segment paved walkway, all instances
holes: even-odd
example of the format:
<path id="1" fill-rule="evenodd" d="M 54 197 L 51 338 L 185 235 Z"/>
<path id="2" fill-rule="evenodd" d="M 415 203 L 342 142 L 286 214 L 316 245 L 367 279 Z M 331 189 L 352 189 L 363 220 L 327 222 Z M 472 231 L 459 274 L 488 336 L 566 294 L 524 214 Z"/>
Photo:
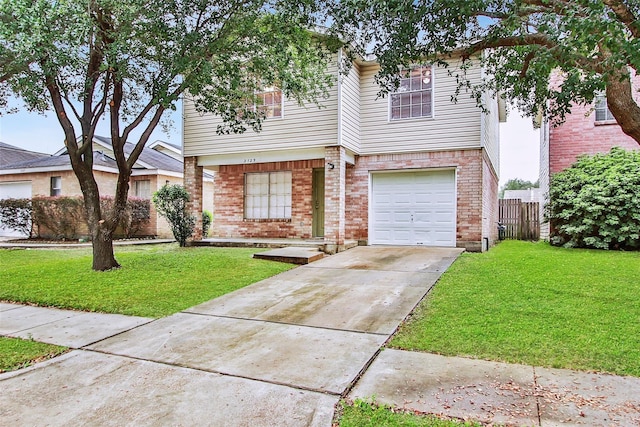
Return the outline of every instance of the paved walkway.
<path id="1" fill-rule="evenodd" d="M 76 349 L 62 356 L 19 371 L 0 375 L 0 420 L 9 425 L 61 425 L 72 424 L 111 425 L 330 426 L 336 404 L 343 395 L 351 398 L 376 396 L 377 401 L 426 412 L 518 425 L 640 425 L 640 380 L 520 366 L 394 350 L 379 349 L 461 251 L 454 249 L 360 247 L 295 269 L 163 319 L 134 318 L 1 304 L 0 333 L 70 346 Z"/>

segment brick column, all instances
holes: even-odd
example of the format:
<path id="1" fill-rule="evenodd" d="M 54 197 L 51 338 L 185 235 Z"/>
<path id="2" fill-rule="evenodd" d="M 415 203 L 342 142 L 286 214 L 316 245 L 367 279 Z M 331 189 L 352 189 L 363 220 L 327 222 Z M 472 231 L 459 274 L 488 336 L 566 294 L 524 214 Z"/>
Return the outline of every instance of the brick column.
<path id="1" fill-rule="evenodd" d="M 325 147 L 325 230 L 324 228 L 325 250 L 328 254 L 338 252 L 344 249 L 345 231 L 345 194 L 346 170 L 345 151 L 344 147 L 337 146 Z"/>
<path id="2" fill-rule="evenodd" d="M 194 232 L 189 240 L 202 240 L 203 235 L 202 224 L 203 181 L 203 167 L 197 165 L 197 156 L 184 157 L 184 186 L 190 197 L 190 201 L 188 205 L 188 212 L 196 216 L 196 224 Z"/>

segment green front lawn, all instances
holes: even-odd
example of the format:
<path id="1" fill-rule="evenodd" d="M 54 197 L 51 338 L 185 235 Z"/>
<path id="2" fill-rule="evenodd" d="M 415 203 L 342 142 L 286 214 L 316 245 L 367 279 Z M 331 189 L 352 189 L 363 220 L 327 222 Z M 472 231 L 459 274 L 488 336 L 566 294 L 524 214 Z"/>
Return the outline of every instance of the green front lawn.
<path id="1" fill-rule="evenodd" d="M 16 338 L 0 337 L 0 373 L 22 368 L 38 361 L 54 357 L 66 351 L 68 348 L 38 342 Z"/>
<path id="2" fill-rule="evenodd" d="M 549 367 L 602 371 L 623 375 L 640 376 L 640 253 L 556 248 L 544 243 L 505 241 L 486 253 L 464 253 L 442 277 L 432 292 L 420 305 L 409 322 L 402 327 L 389 346 L 397 348 Z"/>
<path id="3" fill-rule="evenodd" d="M 395 410 L 360 400 L 356 400 L 353 404 L 349 405 L 342 402 L 339 424 L 340 427 L 464 427 L 479 427 L 481 424 L 451 420 L 445 420 L 429 415 L 418 415 Z"/>
<path id="4" fill-rule="evenodd" d="M 151 317 L 159 317 L 171 314 L 238 289 L 294 267 L 289 264 L 253 259 L 252 254 L 260 250 L 239 248 L 209 248 L 203 247 L 181 248 L 174 244 L 116 247 L 116 257 L 123 268 L 105 272 L 91 271 L 91 249 L 45 250 L 0 250 L 0 300 L 26 303 L 63 308 Z"/>

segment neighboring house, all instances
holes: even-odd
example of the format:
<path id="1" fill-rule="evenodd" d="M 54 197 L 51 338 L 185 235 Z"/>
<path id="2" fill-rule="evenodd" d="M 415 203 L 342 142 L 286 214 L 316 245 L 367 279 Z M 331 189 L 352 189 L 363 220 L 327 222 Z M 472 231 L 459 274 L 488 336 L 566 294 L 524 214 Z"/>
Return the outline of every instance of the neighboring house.
<path id="1" fill-rule="evenodd" d="M 3 168 L 7 165 L 36 159 L 51 156 L 48 154 L 40 153 L 26 150 L 7 144 L 0 142 L 0 168 Z"/>
<path id="2" fill-rule="evenodd" d="M 609 152 L 612 147 L 617 146 L 629 150 L 639 150 L 640 146 L 636 141 L 624 133 L 607 107 L 605 96 L 598 96 L 592 106 L 574 105 L 562 125 L 553 128 L 547 120 L 541 124 L 540 141 L 540 188 L 544 196 L 548 197 L 550 177 L 572 165 L 580 155 L 590 155 Z M 640 104 L 640 76 L 636 76 L 633 83 L 636 103 Z M 544 223 L 541 228 L 541 239 L 549 239 L 549 223 Z M 558 84 L 558 76 L 554 76 L 551 84 Z"/>
<path id="3" fill-rule="evenodd" d="M 504 192 L 503 199 L 519 199 L 523 202 L 536 202 L 543 203 L 543 194 L 540 188 L 528 188 L 530 189 L 512 190 L 505 190 Z"/>
<path id="4" fill-rule="evenodd" d="M 357 240 L 361 244 L 384 245 L 415 245 L 461 247 L 475 251 L 485 250 L 497 240 L 499 120 L 504 118 L 504 106 L 488 96 L 483 97 L 488 109 L 485 114 L 470 97 L 460 96 L 458 103 L 451 102 L 457 83 L 445 68 L 429 65 L 412 68 L 410 76 L 402 79 L 398 91 L 384 98 L 378 98 L 379 88 L 373 79 L 380 66 L 374 61 L 358 60 L 346 75 L 338 72 L 340 53 L 328 71 L 336 76 L 336 84 L 321 108 L 300 106 L 293 101 L 284 99 L 280 91 L 273 88 L 258 95 L 267 117 L 260 133 L 217 135 L 216 128 L 221 122 L 218 117 L 197 112 L 187 96 L 184 102 L 184 128 L 185 184 L 197 207 L 201 198 L 210 196 L 198 181 L 203 169 L 215 171 L 213 236 L 221 238 L 252 237 L 323 239 L 328 252 L 342 250 L 347 240 Z M 472 78 L 479 81 L 483 71 L 478 67 L 468 70 Z"/>
<path id="5" fill-rule="evenodd" d="M 34 196 L 81 196 L 82 194 L 78 181 L 73 171 L 65 147 L 53 155 L 45 155 L 5 165 L 0 169 L 0 197 L 27 198 Z M 129 196 L 150 199 L 153 193 L 166 184 L 183 184 L 183 167 L 179 148 L 167 143 L 156 141 L 144 149 L 134 167 L 130 181 Z M 94 174 L 102 196 L 114 196 L 118 170 L 114 158 L 109 138 L 97 136 L 94 139 Z M 150 222 L 140 234 L 162 237 L 173 237 L 168 223 L 158 215 L 152 204 Z M 204 209 L 213 210 L 213 198 L 204 198 Z M 213 183 L 211 174 L 204 178 L 205 187 L 211 189 Z M 129 154 L 135 145 L 127 142 L 124 153 Z"/>

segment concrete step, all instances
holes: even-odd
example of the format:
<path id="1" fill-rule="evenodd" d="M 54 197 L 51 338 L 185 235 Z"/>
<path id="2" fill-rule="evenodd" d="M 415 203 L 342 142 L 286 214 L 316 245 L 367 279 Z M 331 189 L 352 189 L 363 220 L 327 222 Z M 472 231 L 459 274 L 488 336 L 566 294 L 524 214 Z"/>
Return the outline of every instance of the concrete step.
<path id="1" fill-rule="evenodd" d="M 303 265 L 322 259 L 325 254 L 316 248 L 290 246 L 284 248 L 274 249 L 269 251 L 257 253 L 252 256 L 255 258 L 282 262 Z"/>

